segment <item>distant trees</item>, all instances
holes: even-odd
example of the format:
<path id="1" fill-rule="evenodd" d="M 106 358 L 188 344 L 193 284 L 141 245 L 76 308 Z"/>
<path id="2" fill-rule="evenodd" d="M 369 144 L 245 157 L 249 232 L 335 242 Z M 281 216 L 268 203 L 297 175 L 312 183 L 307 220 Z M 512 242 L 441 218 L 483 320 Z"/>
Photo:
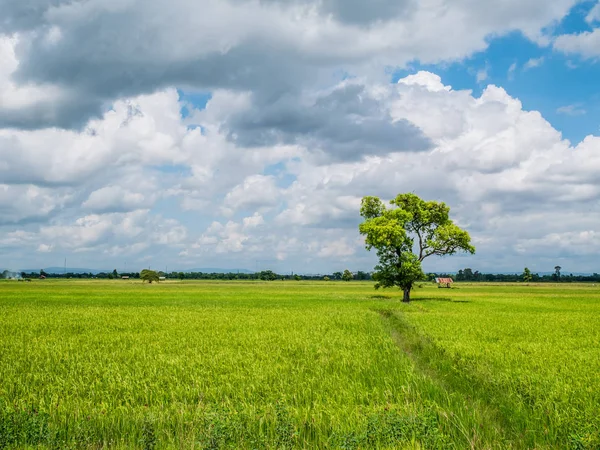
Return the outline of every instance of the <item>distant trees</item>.
<path id="1" fill-rule="evenodd" d="M 271 270 L 264 270 L 266 271 L 261 271 L 259 274 L 259 278 L 264 281 L 273 281 L 277 279 L 279 277 Z"/>
<path id="2" fill-rule="evenodd" d="M 561 276 L 561 272 L 560 272 L 562 268 L 560 268 L 562 267 L 557 265 L 554 269 L 555 269 L 555 271 L 553 275 L 554 280 L 556 281 L 560 281 Z"/>
<path id="3" fill-rule="evenodd" d="M 146 281 L 151 284 L 153 282 L 159 282 L 159 274 L 155 271 L 147 269 L 145 269 L 140 272 L 140 280 L 141 278 L 144 283 Z"/>
<path id="4" fill-rule="evenodd" d="M 462 278 L 459 274 L 442 272 L 436 273 L 428 273 L 422 280 L 432 281 L 437 277 L 452 278 L 456 281 L 489 282 L 523 282 L 523 272 L 507 273 L 482 273 L 477 270 L 472 270 L 473 276 L 472 280 L 466 280 L 464 276 L 465 269 L 461 269 Z M 261 272 L 252 273 L 240 272 L 209 273 L 195 272 L 172 272 L 163 275 L 170 279 L 205 280 L 260 280 L 261 276 L 265 279 L 265 274 Z M 47 278 L 60 279 L 113 279 L 113 272 L 87 273 L 67 272 L 51 273 L 43 272 Z M 338 272 L 340 277 L 336 278 L 331 274 L 278 274 L 273 271 L 269 278 L 285 280 L 295 280 L 297 275 L 301 280 L 323 281 L 325 276 L 331 281 L 342 281 L 343 272 Z M 563 273 L 561 268 L 560 283 L 586 282 L 600 283 L 600 273 L 586 274 L 569 274 Z M 532 282 L 540 283 L 557 281 L 556 273 L 553 271 L 542 274 L 531 272 Z M 354 280 L 369 280 L 373 279 L 371 272 L 353 272 Z M 40 272 L 22 272 L 12 274 L 23 278 L 36 279 L 40 278 Z M 131 279 L 140 279 L 140 272 L 119 272 L 119 277 L 125 276 Z M 159 272 L 159 278 L 163 272 Z"/>
<path id="5" fill-rule="evenodd" d="M 424 201 L 413 193 L 399 195 L 389 203 L 393 206 L 389 208 L 378 198 L 369 196 L 362 199 L 360 215 L 365 219 L 359 226 L 360 233 L 366 237 L 365 241 L 368 250 L 375 248 L 380 259 L 373 277 L 377 282 L 375 288 L 382 287 L 386 288 L 396 286 L 403 290 L 403 302 L 410 302 L 410 292 L 415 282 L 426 278 L 421 268 L 421 262 L 426 258 L 433 255 L 450 255 L 460 251 L 474 254 L 475 248 L 471 245 L 469 234 L 453 223 L 449 216 L 450 208 L 442 202 Z M 413 254 L 413 248 L 418 252 Z"/>
<path id="6" fill-rule="evenodd" d="M 352 273 L 347 269 L 343 272 L 342 276 L 342 280 L 347 282 L 352 280 L 354 277 Z"/>
<path id="7" fill-rule="evenodd" d="M 470 268 L 465 268 L 464 270 L 460 269 L 457 273 L 455 277 L 455 281 L 483 281 L 483 276 L 478 270 L 474 271 Z"/>

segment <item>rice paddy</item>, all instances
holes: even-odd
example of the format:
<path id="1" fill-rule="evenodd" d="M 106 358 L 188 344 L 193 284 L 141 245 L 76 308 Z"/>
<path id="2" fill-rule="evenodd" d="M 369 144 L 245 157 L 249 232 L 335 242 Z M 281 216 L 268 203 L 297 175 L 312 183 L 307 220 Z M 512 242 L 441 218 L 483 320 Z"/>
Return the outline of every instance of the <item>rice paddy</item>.
<path id="1" fill-rule="evenodd" d="M 128 448 L 151 449 L 236 448 L 435 448 L 553 448 L 600 449 L 600 288 L 590 285 L 460 285 L 450 290 L 427 285 L 414 290 L 412 304 L 402 304 L 400 291 L 374 291 L 372 283 L 248 282 L 171 282 L 149 285 L 134 281 L 42 281 L 28 283 L 0 282 L 0 448 Z"/>

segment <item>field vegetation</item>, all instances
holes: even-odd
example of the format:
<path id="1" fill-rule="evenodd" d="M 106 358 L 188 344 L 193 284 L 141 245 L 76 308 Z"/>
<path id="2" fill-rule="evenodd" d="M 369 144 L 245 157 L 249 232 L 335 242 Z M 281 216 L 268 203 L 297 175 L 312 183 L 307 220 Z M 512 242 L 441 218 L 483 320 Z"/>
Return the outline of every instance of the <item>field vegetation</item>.
<path id="1" fill-rule="evenodd" d="M 478 285 L 458 284 L 455 289 L 438 289 L 428 284 L 414 289 L 412 303 L 402 304 L 400 291 L 375 291 L 371 282 L 179 282 L 144 284 L 140 281 L 35 280 L 30 283 L 0 282 L 0 448 L 345 448 L 539 448 L 600 449 L 600 288 L 590 285 Z"/>

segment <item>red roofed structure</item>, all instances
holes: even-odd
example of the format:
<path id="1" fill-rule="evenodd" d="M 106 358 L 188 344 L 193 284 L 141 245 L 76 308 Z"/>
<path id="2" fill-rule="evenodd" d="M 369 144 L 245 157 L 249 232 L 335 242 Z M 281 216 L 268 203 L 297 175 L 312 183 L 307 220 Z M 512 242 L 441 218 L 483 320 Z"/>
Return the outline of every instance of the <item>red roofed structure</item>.
<path id="1" fill-rule="evenodd" d="M 436 278 L 435 280 L 438 285 L 438 288 L 445 287 L 450 289 L 453 282 L 453 279 L 451 278 Z"/>

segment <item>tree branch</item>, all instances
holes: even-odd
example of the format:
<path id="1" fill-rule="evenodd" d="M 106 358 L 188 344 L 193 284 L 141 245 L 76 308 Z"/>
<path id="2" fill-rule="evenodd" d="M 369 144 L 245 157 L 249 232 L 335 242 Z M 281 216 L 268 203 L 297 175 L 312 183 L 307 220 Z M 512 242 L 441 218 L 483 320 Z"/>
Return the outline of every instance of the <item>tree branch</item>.
<path id="1" fill-rule="evenodd" d="M 416 227 L 415 231 L 418 237 L 419 241 L 419 261 L 422 261 L 423 257 L 423 253 L 424 249 L 423 246 L 422 237 L 419 229 L 417 228 Z"/>

